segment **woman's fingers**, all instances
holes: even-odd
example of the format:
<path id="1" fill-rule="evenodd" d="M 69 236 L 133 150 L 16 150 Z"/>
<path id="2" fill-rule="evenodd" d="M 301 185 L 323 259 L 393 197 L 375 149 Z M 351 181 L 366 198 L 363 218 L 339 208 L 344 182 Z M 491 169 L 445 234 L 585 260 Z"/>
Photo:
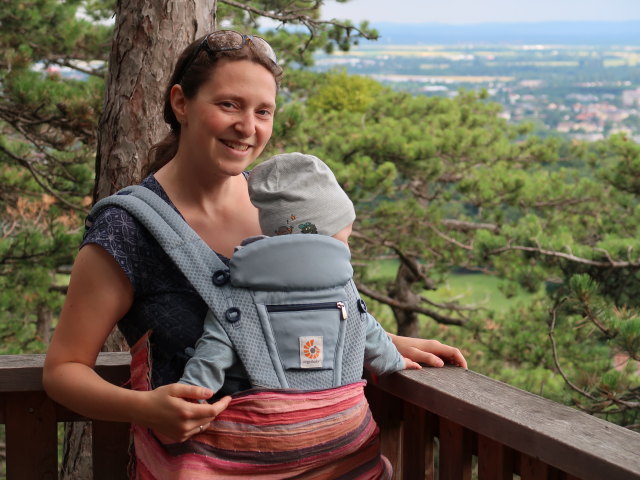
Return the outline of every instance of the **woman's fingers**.
<path id="1" fill-rule="evenodd" d="M 405 369 L 420 369 L 423 367 L 418 363 L 417 363 L 410 359 L 406 357 L 404 357 L 405 367 Z"/>
<path id="2" fill-rule="evenodd" d="M 392 335 L 390 336 L 394 344 L 402 355 L 416 362 L 423 363 L 431 367 L 442 367 L 446 361 L 449 363 L 466 369 L 468 364 L 459 349 L 443 344 L 436 340 L 432 340 Z"/>
<path id="3" fill-rule="evenodd" d="M 198 425 L 192 433 L 192 436 L 198 434 L 205 432 L 210 425 L 213 420 L 223 411 L 227 408 L 232 398 L 229 395 L 210 405 L 199 405 L 199 407 L 208 407 L 207 410 L 202 412 L 208 415 L 202 419 L 198 420 Z"/>
<path id="4" fill-rule="evenodd" d="M 449 362 L 460 367 L 467 369 L 467 362 L 462 353 L 459 349 L 452 347 L 448 347 L 452 349 L 448 356 Z"/>
<path id="5" fill-rule="evenodd" d="M 205 423 L 207 424 L 201 424 L 197 426 L 191 434 L 191 436 L 192 436 L 205 432 L 210 425 L 210 423 Z"/>
<path id="6" fill-rule="evenodd" d="M 460 350 L 457 348 L 446 345 L 436 341 L 433 341 L 437 343 L 432 346 L 432 353 L 445 360 L 449 363 L 467 369 L 467 364 L 466 360 Z"/>
<path id="7" fill-rule="evenodd" d="M 232 399 L 232 397 L 228 396 L 226 396 L 210 405 L 213 409 L 213 416 L 212 420 L 228 407 L 228 406 Z"/>
<path id="8" fill-rule="evenodd" d="M 168 385 L 170 386 L 169 394 L 172 396 L 181 398 L 187 400 L 193 400 L 199 403 L 200 400 L 206 400 L 212 397 L 214 393 L 212 390 L 208 388 L 178 383 Z"/>

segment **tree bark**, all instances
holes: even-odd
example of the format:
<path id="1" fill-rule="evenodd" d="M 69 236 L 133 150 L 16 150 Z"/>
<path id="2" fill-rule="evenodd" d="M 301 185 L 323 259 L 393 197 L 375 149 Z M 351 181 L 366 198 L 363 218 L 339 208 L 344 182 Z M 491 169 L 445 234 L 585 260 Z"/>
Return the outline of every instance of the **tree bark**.
<path id="1" fill-rule="evenodd" d="M 36 338 L 40 339 L 45 345 L 49 344 L 51 336 L 51 328 L 53 320 L 53 313 L 51 309 L 46 305 L 38 305 L 37 310 L 36 333 Z"/>
<path id="2" fill-rule="evenodd" d="M 65 441 L 63 447 L 63 453 L 61 467 L 59 475 L 60 480 L 88 479 L 92 478 L 91 435 L 91 422 L 65 422 Z"/>
<path id="3" fill-rule="evenodd" d="M 411 305 L 420 306 L 421 302 L 420 296 L 412 291 L 412 285 L 420 280 L 411 268 L 401 261 L 393 287 L 388 292 L 390 297 L 397 301 L 407 305 Z M 418 315 L 414 311 L 393 307 L 392 310 L 397 323 L 398 329 L 397 331 L 398 335 L 413 337 L 419 337 L 418 320 Z"/>
<path id="4" fill-rule="evenodd" d="M 184 48 L 197 37 L 215 29 L 216 0 L 187 1 L 179 0 L 119 0 L 116 9 L 116 21 L 109 63 L 109 73 L 105 88 L 104 106 L 98 129 L 98 143 L 96 159 L 96 179 L 94 191 L 94 201 L 141 180 L 141 172 L 146 165 L 148 149 L 168 132 L 162 116 L 164 90 L 177 58 Z M 92 478 L 91 457 L 91 429 L 81 424 L 65 428 L 64 455 L 60 479 L 77 479 Z M 123 350 L 127 347 L 119 333 L 113 333 L 106 342 L 105 351 Z"/>

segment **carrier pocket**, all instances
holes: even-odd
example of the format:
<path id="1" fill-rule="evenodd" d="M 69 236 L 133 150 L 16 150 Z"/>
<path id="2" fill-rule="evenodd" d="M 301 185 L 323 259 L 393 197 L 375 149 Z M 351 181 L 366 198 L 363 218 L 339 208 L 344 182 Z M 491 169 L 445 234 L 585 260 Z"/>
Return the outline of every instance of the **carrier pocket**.
<path id="1" fill-rule="evenodd" d="M 344 321 L 347 317 L 346 301 L 338 300 L 317 303 L 265 305 L 268 320 L 272 330 L 280 359 L 285 370 L 300 369 L 334 369 L 337 355 L 341 341 Z"/>

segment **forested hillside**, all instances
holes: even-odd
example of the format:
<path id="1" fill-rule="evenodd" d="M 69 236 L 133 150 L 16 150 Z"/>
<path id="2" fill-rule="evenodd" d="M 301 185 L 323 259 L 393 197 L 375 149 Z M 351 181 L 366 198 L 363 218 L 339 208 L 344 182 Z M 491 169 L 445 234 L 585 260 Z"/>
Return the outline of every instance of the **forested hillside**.
<path id="1" fill-rule="evenodd" d="M 465 92 L 454 98 L 428 97 L 394 91 L 370 79 L 339 72 L 315 73 L 308 70 L 314 48 L 348 48 L 357 32 L 327 24 L 307 46 L 307 31 L 290 34 L 282 29 L 265 34 L 289 65 L 281 91 L 273 138 L 266 154 L 293 151 L 315 154 L 328 163 L 356 204 L 357 215 L 352 250 L 360 289 L 370 300 L 370 309 L 402 334 L 428 336 L 462 348 L 472 369 L 537 393 L 584 409 L 631 428 L 640 429 L 640 304 L 640 146 L 622 134 L 594 144 L 536 137 L 528 125 L 510 125 L 500 116 L 501 108 L 481 93 Z M 75 254 L 94 187 L 96 150 L 112 27 L 92 20 L 111 18 L 116 2 L 9 1 L 0 6 L 2 55 L 0 113 L 1 236 L 0 241 L 0 354 L 44 351 L 63 299 L 67 272 Z M 495 310 L 489 305 L 433 296 L 433 291 L 446 284 L 453 272 L 463 269 L 498 278 L 507 296 L 521 290 L 531 293 L 526 302 L 509 310 Z M 280 2 L 244 2 L 258 9 L 249 16 L 220 0 L 218 14 L 231 27 L 257 30 L 259 17 Z M 69 78 L 58 73 L 63 66 L 84 74 L 82 79 Z M 390 258 L 391 271 L 380 276 L 377 265 Z"/>

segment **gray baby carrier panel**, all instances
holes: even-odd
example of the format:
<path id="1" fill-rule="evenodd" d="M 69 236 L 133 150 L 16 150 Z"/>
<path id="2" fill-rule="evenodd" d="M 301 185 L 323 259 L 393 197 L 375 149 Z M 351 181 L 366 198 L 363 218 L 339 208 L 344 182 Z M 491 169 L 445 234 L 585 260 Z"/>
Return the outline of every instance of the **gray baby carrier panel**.
<path id="1" fill-rule="evenodd" d="M 188 225 L 174 209 L 148 188 L 132 185 L 100 201 L 93 207 L 92 216 L 105 207 L 113 205 L 127 210 L 150 232 L 199 293 L 229 337 L 253 385 L 268 388 L 323 389 L 355 382 L 361 378 L 365 343 L 366 309 L 353 282 L 348 250 L 334 239 L 317 235 L 309 236 L 301 243 L 298 235 L 275 237 L 257 241 L 241 248 L 234 255 L 228 267 Z M 337 255 L 347 261 L 327 261 Z M 307 240 L 313 237 L 311 254 Z"/>

